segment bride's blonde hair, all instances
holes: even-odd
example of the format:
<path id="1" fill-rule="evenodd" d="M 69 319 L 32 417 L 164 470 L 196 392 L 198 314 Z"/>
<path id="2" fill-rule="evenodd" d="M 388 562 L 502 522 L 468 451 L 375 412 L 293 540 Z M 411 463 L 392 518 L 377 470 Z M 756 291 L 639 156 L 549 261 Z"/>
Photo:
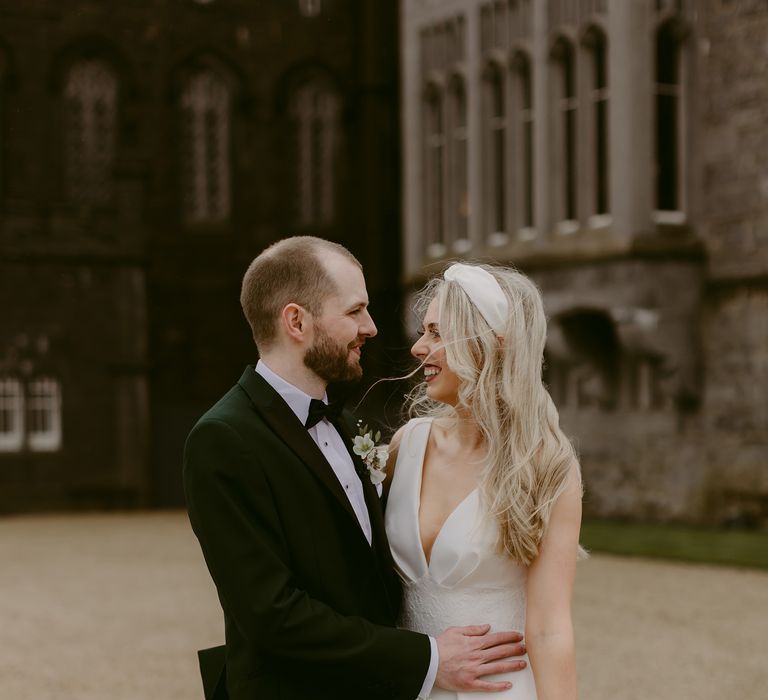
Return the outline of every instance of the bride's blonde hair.
<path id="1" fill-rule="evenodd" d="M 482 432 L 487 450 L 487 463 L 481 478 L 480 492 L 489 512 L 496 518 L 500 530 L 499 549 L 526 566 L 537 556 L 541 540 L 546 529 L 553 504 L 564 488 L 569 470 L 578 463 L 572 445 L 559 426 L 559 415 L 542 380 L 543 357 L 546 335 L 546 319 L 540 292 L 531 280 L 513 269 L 479 264 L 496 279 L 509 303 L 509 313 L 502 339 L 493 331 L 458 283 L 438 277 L 431 280 L 417 297 L 416 311 L 422 319 L 432 299 L 437 299 L 439 328 L 448 366 L 460 379 L 459 404 L 467 408 Z M 437 417 L 458 417 L 455 408 L 426 398 L 426 386 L 423 382 L 410 394 L 410 415 L 431 415 Z"/>

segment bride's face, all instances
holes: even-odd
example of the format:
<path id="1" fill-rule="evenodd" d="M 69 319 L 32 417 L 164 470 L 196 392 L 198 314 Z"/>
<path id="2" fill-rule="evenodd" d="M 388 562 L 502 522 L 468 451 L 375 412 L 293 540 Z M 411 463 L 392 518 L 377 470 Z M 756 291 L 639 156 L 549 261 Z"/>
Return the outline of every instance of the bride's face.
<path id="1" fill-rule="evenodd" d="M 422 369 L 427 386 L 427 396 L 434 400 L 454 406 L 458 403 L 459 377 L 448 367 L 445 350 L 440 336 L 439 321 L 437 310 L 437 301 L 433 300 L 430 304 L 422 322 L 421 335 L 411 349 L 411 353 L 422 363 Z"/>

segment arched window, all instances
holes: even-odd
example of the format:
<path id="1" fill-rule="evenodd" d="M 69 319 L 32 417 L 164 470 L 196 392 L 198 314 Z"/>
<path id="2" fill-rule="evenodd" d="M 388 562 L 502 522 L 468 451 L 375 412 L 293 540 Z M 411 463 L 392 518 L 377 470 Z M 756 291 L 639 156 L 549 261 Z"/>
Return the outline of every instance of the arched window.
<path id="1" fill-rule="evenodd" d="M 434 253 L 444 252 L 445 240 L 444 204 L 445 198 L 445 131 L 442 94 L 439 89 L 432 87 L 426 93 L 423 105 L 424 109 L 424 177 L 425 191 L 424 203 L 425 227 L 427 248 Z"/>
<path id="2" fill-rule="evenodd" d="M 681 35 L 678 25 L 673 19 L 659 26 L 656 35 L 656 60 L 655 81 L 656 105 L 656 209 L 661 212 L 683 212 L 682 169 L 683 165 L 681 132 L 682 102 L 682 90 Z"/>
<path id="3" fill-rule="evenodd" d="M 507 113 L 505 87 L 505 75 L 499 66 L 491 64 L 486 72 L 484 83 L 485 148 L 486 194 L 487 203 L 486 218 L 486 234 L 490 237 L 499 236 L 504 237 L 507 230 L 507 134 Z"/>
<path id="4" fill-rule="evenodd" d="M 556 135 L 560 166 L 560 175 L 558 185 L 558 217 L 561 222 L 573 222 L 577 220 L 577 162 L 576 151 L 577 105 L 575 52 L 572 43 L 562 38 L 557 41 L 553 53 L 556 69 Z"/>
<path id="5" fill-rule="evenodd" d="M 333 223 L 335 217 L 338 173 L 338 148 L 340 136 L 340 120 L 341 104 L 337 92 L 322 79 L 314 79 L 298 87 L 292 98 L 290 108 L 296 135 L 296 183 L 298 224 L 302 226 L 327 226 Z"/>
<path id="6" fill-rule="evenodd" d="M 420 32 L 420 65 L 422 92 L 420 110 L 421 130 L 421 183 L 424 250 L 429 257 L 439 257 L 450 251 L 461 253 L 469 249 L 468 133 L 467 124 L 467 92 L 464 73 L 464 62 L 466 46 L 466 29 L 464 15 L 456 15 Z"/>
<path id="7" fill-rule="evenodd" d="M 515 92 L 516 150 L 515 160 L 517 164 L 516 173 L 517 192 L 518 228 L 527 231 L 533 231 L 534 221 L 533 118 L 534 120 L 531 67 L 530 60 L 526 54 L 518 53 L 513 63 L 513 76 L 516 88 Z"/>
<path id="8" fill-rule="evenodd" d="M 66 75 L 64 85 L 64 127 L 66 175 L 67 189 L 70 200 L 81 205 L 104 205 L 111 199 L 113 191 L 113 171 L 116 149 L 117 106 L 118 84 L 114 72 L 104 61 L 88 59 L 72 64 Z"/>
<path id="9" fill-rule="evenodd" d="M 467 151 L 468 145 L 466 88 L 463 79 L 455 77 L 448 90 L 449 150 L 449 163 L 448 238 L 458 252 L 467 250 L 469 241 L 468 226 L 469 208 L 468 175 L 467 171 L 468 165 Z"/>
<path id="10" fill-rule="evenodd" d="M 609 211 L 608 152 L 608 106 L 607 41 L 605 35 L 600 29 L 592 27 L 587 35 L 585 41 L 591 62 L 589 100 L 591 108 L 591 143 L 592 147 L 591 182 L 591 214 L 599 216 L 607 215 Z"/>
<path id="11" fill-rule="evenodd" d="M 184 84 L 181 97 L 181 179 L 183 216 L 187 224 L 215 224 L 225 222 L 230 215 L 230 180 L 231 174 L 230 149 L 231 97 L 229 86 L 215 70 L 203 69 L 191 75 Z"/>
<path id="12" fill-rule="evenodd" d="M 11 377 L 0 377 L 0 452 L 9 452 L 20 451 L 24 444 L 24 396 L 22 384 L 18 379 Z"/>

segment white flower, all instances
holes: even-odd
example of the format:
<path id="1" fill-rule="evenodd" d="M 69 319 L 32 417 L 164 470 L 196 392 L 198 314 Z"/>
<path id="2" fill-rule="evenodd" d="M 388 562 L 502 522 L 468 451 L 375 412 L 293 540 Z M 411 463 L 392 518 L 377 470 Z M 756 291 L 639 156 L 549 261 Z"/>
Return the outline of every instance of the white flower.
<path id="1" fill-rule="evenodd" d="M 385 446 L 379 446 L 375 448 L 375 453 L 374 466 L 379 469 L 384 469 L 387 463 L 389 457 L 389 453 L 388 446 L 384 445 Z"/>
<path id="2" fill-rule="evenodd" d="M 388 446 L 375 444 L 381 439 L 381 434 L 378 430 L 375 435 L 370 431 L 368 431 L 368 425 L 362 426 L 361 421 L 358 421 L 359 435 L 353 438 L 353 453 L 361 457 L 367 468 L 370 480 L 373 484 L 378 486 L 384 480 L 386 475 L 385 471 L 389 453 Z"/>
<path id="3" fill-rule="evenodd" d="M 389 454 L 387 446 L 376 446 L 369 451 L 363 458 L 364 461 L 370 469 L 385 469 Z"/>
<path id="4" fill-rule="evenodd" d="M 374 468 L 369 468 L 369 476 L 371 481 L 373 485 L 377 485 L 383 482 L 386 476 L 385 470 L 382 468 L 378 469 Z"/>
<path id="5" fill-rule="evenodd" d="M 365 457 L 376 447 L 371 437 L 371 433 L 369 432 L 363 435 L 359 435 L 354 438 L 353 452 L 365 459 Z"/>

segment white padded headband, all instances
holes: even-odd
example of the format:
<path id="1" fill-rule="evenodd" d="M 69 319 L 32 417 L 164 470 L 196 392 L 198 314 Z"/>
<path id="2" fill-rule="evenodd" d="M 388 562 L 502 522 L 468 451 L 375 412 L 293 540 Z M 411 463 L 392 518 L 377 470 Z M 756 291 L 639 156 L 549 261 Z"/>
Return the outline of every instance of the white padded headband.
<path id="1" fill-rule="evenodd" d="M 503 336 L 509 314 L 509 306 L 508 301 L 502 289 L 494 276 L 481 267 L 459 263 L 455 263 L 445 270 L 443 276 L 445 280 L 456 282 L 464 291 L 497 336 Z"/>

